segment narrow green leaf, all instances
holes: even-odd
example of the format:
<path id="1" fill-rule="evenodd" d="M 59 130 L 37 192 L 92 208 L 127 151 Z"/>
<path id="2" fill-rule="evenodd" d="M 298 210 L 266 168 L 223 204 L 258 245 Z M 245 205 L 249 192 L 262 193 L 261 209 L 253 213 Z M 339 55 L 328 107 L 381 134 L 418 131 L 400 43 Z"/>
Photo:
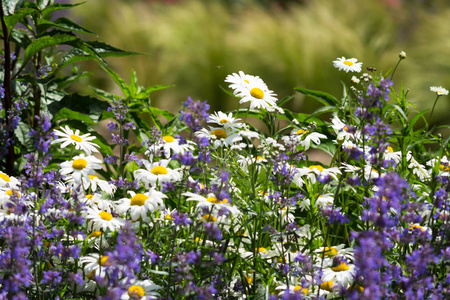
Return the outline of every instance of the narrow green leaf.
<path id="1" fill-rule="evenodd" d="M 132 70 L 131 73 L 130 88 L 130 95 L 132 98 L 136 98 L 136 95 L 139 88 L 138 84 L 137 77 L 135 70 Z"/>
<path id="2" fill-rule="evenodd" d="M 165 118 L 169 121 L 171 121 L 174 117 L 174 116 L 171 112 L 154 107 L 149 107 L 148 109 L 144 109 L 143 111 L 148 112 L 157 116 L 161 116 Z"/>
<path id="3" fill-rule="evenodd" d="M 143 91 L 136 95 L 136 98 L 139 99 L 144 99 L 148 98 L 151 93 L 157 91 L 169 88 L 175 86 L 173 85 L 157 85 L 146 88 L 144 92 Z"/>
<path id="4" fill-rule="evenodd" d="M 95 94 L 97 96 L 101 98 L 111 102 L 115 100 L 116 99 L 120 98 L 120 97 L 116 95 L 94 87 L 90 87 L 91 89 Z"/>
<path id="5" fill-rule="evenodd" d="M 128 86 L 125 82 L 119 75 L 109 68 L 107 66 L 101 65 L 101 66 L 110 76 L 118 85 L 125 97 L 126 98 L 130 97 L 130 91 Z"/>
<path id="6" fill-rule="evenodd" d="M 95 123 L 88 115 L 77 112 L 64 107 L 54 115 L 53 122 L 60 120 L 68 119 L 75 120 L 83 121 L 85 123 L 90 125 L 94 125 Z"/>
<path id="7" fill-rule="evenodd" d="M 95 35 L 96 34 L 82 27 L 77 24 L 66 18 L 58 18 L 53 22 L 46 20 L 42 20 L 37 27 L 38 32 L 42 33 L 46 31 L 50 28 L 55 28 L 62 29 L 73 32 L 76 32 Z"/>
<path id="8" fill-rule="evenodd" d="M 84 3 L 86 2 L 80 2 L 82 3 L 72 4 L 67 4 L 55 3 L 47 7 L 42 11 L 42 15 L 43 19 L 48 19 L 51 13 L 55 12 L 53 11 L 68 9 L 75 7 Z"/>
<path id="9" fill-rule="evenodd" d="M 329 94 L 324 92 L 311 90 L 300 88 L 295 88 L 295 90 L 307 96 L 309 96 L 317 100 L 323 104 L 326 105 L 336 106 L 340 104 L 338 100 L 336 98 Z"/>
<path id="10" fill-rule="evenodd" d="M 277 105 L 281 107 L 281 106 L 290 101 L 294 99 L 295 97 L 290 95 L 288 96 L 287 96 L 280 100 L 277 104 Z"/>
<path id="11" fill-rule="evenodd" d="M 427 123 L 425 118 L 423 116 L 425 113 L 429 111 L 430 110 L 425 110 L 414 116 L 409 125 L 407 129 L 406 128 L 406 133 L 409 134 L 413 128 L 416 122 L 421 118 L 423 118 L 424 122 Z"/>
<path id="12" fill-rule="evenodd" d="M 25 50 L 23 62 L 23 66 L 31 59 L 33 55 L 47 47 L 54 46 L 62 44 L 66 44 L 69 42 L 73 42 L 78 39 L 75 35 L 67 34 L 62 34 L 58 33 L 58 34 L 51 36 L 50 35 L 44 36 L 34 40 Z"/>
<path id="13" fill-rule="evenodd" d="M 317 116 L 322 114 L 331 112 L 335 110 L 335 107 L 333 106 L 325 106 L 317 109 L 312 113 L 310 115 L 305 121 L 306 121 L 310 118 L 313 118 Z"/>
<path id="14" fill-rule="evenodd" d="M 6 25 L 8 29 L 8 32 L 11 32 L 12 28 L 19 22 L 28 15 L 33 13 L 37 12 L 37 10 L 30 8 L 24 8 L 16 11 L 13 15 L 5 16 L 4 19 Z"/>

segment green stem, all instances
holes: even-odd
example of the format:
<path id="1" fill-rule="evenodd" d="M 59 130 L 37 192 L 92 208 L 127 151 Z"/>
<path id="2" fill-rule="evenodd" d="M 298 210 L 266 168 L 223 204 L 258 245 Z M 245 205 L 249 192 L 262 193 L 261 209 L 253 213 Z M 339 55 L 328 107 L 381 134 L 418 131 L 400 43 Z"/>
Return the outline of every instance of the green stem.
<path id="1" fill-rule="evenodd" d="M 436 105 L 438 98 L 439 100 L 440 95 L 437 95 L 437 96 L 433 105 L 430 115 L 429 120 L 431 121 L 432 116 Z"/>

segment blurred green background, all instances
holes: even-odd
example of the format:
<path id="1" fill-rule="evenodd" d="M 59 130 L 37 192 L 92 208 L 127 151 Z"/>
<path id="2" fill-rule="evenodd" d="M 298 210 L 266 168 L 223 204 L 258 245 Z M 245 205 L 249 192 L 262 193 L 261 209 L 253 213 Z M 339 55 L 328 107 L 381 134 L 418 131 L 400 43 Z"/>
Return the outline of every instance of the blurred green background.
<path id="1" fill-rule="evenodd" d="M 364 71 L 369 65 L 384 73 L 395 66 L 400 51 L 406 51 L 407 57 L 395 72 L 394 85 L 398 91 L 402 81 L 409 90 L 408 99 L 417 105 L 417 110 L 430 109 L 436 97 L 428 88 L 435 85 L 450 89 L 450 1 L 438 0 L 267 0 L 177 0 L 166 1 L 133 0 L 88 0 L 86 3 L 73 9 L 71 17 L 98 35 L 98 39 L 121 49 L 145 53 L 149 55 L 108 59 L 110 66 L 128 81 L 131 70 L 136 70 L 141 85 L 174 84 L 172 88 L 154 93 L 152 105 L 175 112 L 190 95 L 193 99 L 208 100 L 214 110 L 229 110 L 237 108 L 237 102 L 218 87 L 228 87 L 224 82 L 226 75 L 241 70 L 249 74 L 260 76 L 280 98 L 289 95 L 295 95 L 295 99 L 289 104 L 291 109 L 298 112 L 311 112 L 319 106 L 315 101 L 294 93 L 294 87 L 322 90 L 340 98 L 342 94 L 342 81 L 348 83 L 352 75 L 340 72 L 332 66 L 332 61 L 339 57 L 354 57 L 363 62 Z M 113 82 L 95 63 L 83 63 L 80 68 L 94 73 L 83 86 L 91 85 L 119 93 Z M 446 96 L 440 98 L 432 121 L 449 124 L 450 97 Z"/>

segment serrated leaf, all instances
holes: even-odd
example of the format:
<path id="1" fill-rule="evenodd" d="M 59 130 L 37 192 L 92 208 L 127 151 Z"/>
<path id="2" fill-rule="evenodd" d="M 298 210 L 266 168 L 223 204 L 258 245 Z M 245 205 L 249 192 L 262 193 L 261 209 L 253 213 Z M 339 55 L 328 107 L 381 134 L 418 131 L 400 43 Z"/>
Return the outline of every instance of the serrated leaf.
<path id="1" fill-rule="evenodd" d="M 13 15 L 5 16 L 4 19 L 6 25 L 8 29 L 8 32 L 11 32 L 12 28 L 25 17 L 30 14 L 36 12 L 37 12 L 37 10 L 30 8 L 24 8 L 16 11 Z"/>
<path id="2" fill-rule="evenodd" d="M 28 146 L 31 140 L 31 136 L 29 134 L 29 133 L 31 129 L 29 125 L 23 122 L 18 122 L 18 125 L 14 133 L 21 144 L 26 146 L 27 144 Z"/>
<path id="3" fill-rule="evenodd" d="M 52 22 L 47 20 L 42 20 L 37 27 L 38 31 L 42 33 L 46 31 L 50 28 L 55 28 L 62 29 L 73 32 L 77 32 L 82 33 L 95 35 L 96 34 L 84 28 L 70 20 L 66 18 L 59 18 Z"/>
<path id="4" fill-rule="evenodd" d="M 76 112 L 65 107 L 60 110 L 54 115 L 53 122 L 66 119 L 83 121 L 85 123 L 90 125 L 94 125 L 95 123 L 88 115 L 77 112 Z"/>
<path id="5" fill-rule="evenodd" d="M 340 104 L 338 100 L 336 98 L 329 94 L 324 92 L 311 90 L 306 89 L 302 88 L 295 88 L 295 90 L 307 96 L 309 96 L 317 100 L 323 104 L 325 105 L 336 106 Z"/>
<path id="6" fill-rule="evenodd" d="M 120 98 L 120 97 L 116 95 L 105 91 L 94 87 L 90 87 L 91 89 L 95 94 L 97 96 L 108 101 L 113 101 L 116 99 Z"/>
<path id="7" fill-rule="evenodd" d="M 68 44 L 69 42 L 73 42 L 78 39 L 75 35 L 67 34 L 61 34 L 59 33 L 52 36 L 48 35 L 39 38 L 34 40 L 25 50 L 25 52 L 22 65 L 24 65 L 31 59 L 33 55 L 42 50 L 48 47 L 63 44 Z"/>
<path id="8" fill-rule="evenodd" d="M 157 115 L 162 116 L 168 120 L 169 121 L 170 121 L 174 118 L 174 114 L 173 114 L 170 112 L 165 110 L 159 109 L 155 107 L 151 107 L 147 110 L 146 108 L 144 111 L 148 111 L 149 110 L 152 114 L 156 114 Z"/>
<path id="9" fill-rule="evenodd" d="M 154 85 L 156 86 L 149 87 L 147 88 L 143 91 L 136 95 L 136 99 L 144 99 L 148 98 L 151 93 L 157 91 L 169 88 L 175 86 L 173 85 Z"/>
<path id="10" fill-rule="evenodd" d="M 55 102 L 48 105 L 48 109 L 50 113 L 56 116 L 62 109 L 67 108 L 73 111 L 84 114 L 88 116 L 92 122 L 98 122 L 102 114 L 107 110 L 109 106 L 107 102 L 103 101 L 87 96 L 82 96 L 78 94 L 66 95 L 62 100 Z"/>

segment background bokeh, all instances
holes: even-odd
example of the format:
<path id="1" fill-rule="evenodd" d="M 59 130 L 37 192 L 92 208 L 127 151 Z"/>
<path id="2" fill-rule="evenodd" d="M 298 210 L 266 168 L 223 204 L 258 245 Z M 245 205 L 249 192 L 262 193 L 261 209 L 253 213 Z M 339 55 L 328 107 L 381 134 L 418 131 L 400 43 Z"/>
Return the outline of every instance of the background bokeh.
<path id="1" fill-rule="evenodd" d="M 301 112 L 312 112 L 319 105 L 314 101 L 294 92 L 294 87 L 323 90 L 337 97 L 342 97 L 342 81 L 348 83 L 352 75 L 340 72 L 332 66 L 332 61 L 341 56 L 354 57 L 363 62 L 363 67 L 371 66 L 384 73 L 395 66 L 400 51 L 407 52 L 407 59 L 401 63 L 393 78 L 398 91 L 402 82 L 409 91 L 408 98 L 419 110 L 431 108 L 436 96 L 428 89 L 433 85 L 450 88 L 450 0 L 278 0 L 196 0 L 160 1 L 138 0 L 89 0 L 71 11 L 72 17 L 85 27 L 98 34 L 98 39 L 125 50 L 141 52 L 147 55 L 108 59 L 110 66 L 128 81 L 132 68 L 136 71 L 141 85 L 174 84 L 172 88 L 154 93 L 151 104 L 175 112 L 190 95 L 193 99 L 208 100 L 214 110 L 230 110 L 237 107 L 237 101 L 226 94 L 219 86 L 226 88 L 224 81 L 226 75 L 241 70 L 249 74 L 258 75 L 281 97 L 295 94 L 295 100 L 290 103 L 290 109 Z M 112 81 L 95 63 L 81 63 L 80 68 L 91 71 L 95 74 L 77 88 L 89 93 L 88 85 L 118 92 Z M 440 97 L 432 121 L 442 124 L 449 124 L 450 97 Z"/>

